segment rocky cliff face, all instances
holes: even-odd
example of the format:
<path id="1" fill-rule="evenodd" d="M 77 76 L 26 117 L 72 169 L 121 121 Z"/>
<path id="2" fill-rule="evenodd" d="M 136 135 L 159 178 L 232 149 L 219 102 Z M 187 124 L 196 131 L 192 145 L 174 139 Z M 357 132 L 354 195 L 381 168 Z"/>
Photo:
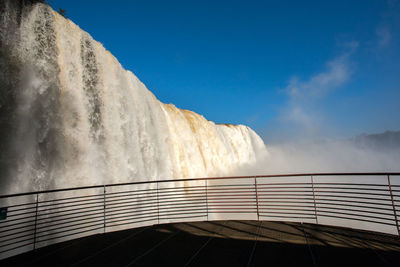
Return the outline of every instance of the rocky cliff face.
<path id="1" fill-rule="evenodd" d="M 161 103 L 133 73 L 122 68 L 118 61 L 98 42 L 72 22 L 64 18 L 45 4 L 34 4 L 30 1 L 2 0 L 0 5 L 0 163 L 1 187 L 8 192 L 44 189 L 48 188 L 146 180 L 222 175 L 230 173 L 240 166 L 254 163 L 266 153 L 264 143 L 256 133 L 246 126 L 218 125 L 193 112 L 179 109 L 173 105 Z"/>

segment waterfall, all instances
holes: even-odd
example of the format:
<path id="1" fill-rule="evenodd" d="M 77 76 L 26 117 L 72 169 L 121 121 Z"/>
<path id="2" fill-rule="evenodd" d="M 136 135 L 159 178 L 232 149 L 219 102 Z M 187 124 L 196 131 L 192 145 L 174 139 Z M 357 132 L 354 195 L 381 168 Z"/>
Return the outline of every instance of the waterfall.
<path id="1" fill-rule="evenodd" d="M 2 0 L 0 4 L 0 128 L 0 157 L 1 193 L 39 190 L 43 189 L 145 180 L 216 176 L 230 174 L 242 166 L 254 163 L 267 153 L 262 139 L 249 127 L 241 125 L 224 125 L 216 124 L 191 111 L 178 109 L 174 105 L 161 103 L 132 72 L 125 70 L 114 56 L 88 34 L 71 21 L 63 17 L 46 5 L 26 0 Z"/>

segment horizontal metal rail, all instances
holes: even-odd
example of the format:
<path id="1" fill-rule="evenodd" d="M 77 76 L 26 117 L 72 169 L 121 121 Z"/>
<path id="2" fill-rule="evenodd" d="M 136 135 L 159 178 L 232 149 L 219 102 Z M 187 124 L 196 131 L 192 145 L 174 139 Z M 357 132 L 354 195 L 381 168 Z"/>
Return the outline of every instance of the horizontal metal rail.
<path id="1" fill-rule="evenodd" d="M 400 173 L 309 173 L 305 174 L 290 174 L 183 179 L 150 181 L 100 185 L 3 195 L 0 196 L 0 208 L 7 208 L 6 218 L 0 220 L 0 259 L 51 244 L 93 234 L 163 223 L 176 222 L 238 219 L 291 221 L 335 225 L 399 235 L 400 181 Z"/>

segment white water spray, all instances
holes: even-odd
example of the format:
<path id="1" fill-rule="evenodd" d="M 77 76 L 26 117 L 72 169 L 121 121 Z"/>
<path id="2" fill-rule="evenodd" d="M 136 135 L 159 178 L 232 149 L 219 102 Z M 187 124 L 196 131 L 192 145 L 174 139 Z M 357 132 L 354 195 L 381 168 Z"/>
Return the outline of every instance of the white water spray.
<path id="1" fill-rule="evenodd" d="M 238 167 L 254 163 L 266 153 L 264 143 L 256 133 L 246 126 L 218 125 L 193 112 L 179 109 L 174 106 L 161 103 L 155 97 L 134 74 L 124 69 L 113 55 L 106 51 L 102 45 L 72 22 L 64 18 L 44 4 L 18 6 L 15 1 L 3 1 L 1 12 L 1 31 L 2 49 L 13 56 L 5 63 L 10 65 L 9 61 L 16 62 L 16 73 L 4 78 L 18 81 L 15 89 L 10 86 L 15 104 L 11 109 L 14 113 L 11 123 L 16 126 L 8 130 L 11 141 L 8 149 L 2 152 L 7 170 L 7 192 L 24 191 L 132 181 L 225 175 L 234 172 Z"/>

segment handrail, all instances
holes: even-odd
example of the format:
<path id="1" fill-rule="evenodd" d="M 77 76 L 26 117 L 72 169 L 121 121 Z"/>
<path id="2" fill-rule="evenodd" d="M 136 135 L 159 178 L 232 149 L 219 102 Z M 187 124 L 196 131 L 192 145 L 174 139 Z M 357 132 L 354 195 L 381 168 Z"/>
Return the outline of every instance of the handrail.
<path id="1" fill-rule="evenodd" d="M 21 193 L 4 195 L 0 195 L 0 199 L 3 198 L 15 197 L 19 196 L 39 194 L 46 193 L 52 193 L 64 191 L 69 191 L 89 189 L 100 188 L 104 187 L 125 186 L 129 185 L 150 184 L 154 183 L 177 182 L 193 181 L 204 180 L 220 180 L 233 179 L 256 178 L 268 178 L 291 177 L 314 176 L 335 176 L 333 175 L 342 176 L 371 176 L 390 175 L 396 176 L 400 175 L 400 172 L 353 172 L 349 173 L 343 172 L 338 173 L 303 173 L 281 174 L 256 175 L 250 176 L 237 176 L 215 177 L 184 178 L 172 179 L 165 180 L 143 181 L 124 183 L 106 184 L 90 186 L 75 187 L 69 188 L 65 188 L 49 190 L 36 191 Z"/>
<path id="2" fill-rule="evenodd" d="M 351 173 L 309 173 L 199 178 L 161 180 L 99 185 L 39 191 L 4 195 L 0 196 L 0 208 L 6 206 L 9 216 L 4 220 L 0 220 L 0 259 L 58 242 L 89 235 L 156 224 L 174 222 L 225 220 L 234 219 L 291 221 L 340 226 L 386 233 L 399 236 L 400 190 L 400 172 L 382 172 L 366 173 L 355 172 Z M 392 177 L 396 177 L 396 184 L 391 181 Z M 378 178 L 371 182 L 371 177 Z M 368 182 L 362 181 L 368 177 Z M 270 181 L 275 178 L 280 181 Z"/>

